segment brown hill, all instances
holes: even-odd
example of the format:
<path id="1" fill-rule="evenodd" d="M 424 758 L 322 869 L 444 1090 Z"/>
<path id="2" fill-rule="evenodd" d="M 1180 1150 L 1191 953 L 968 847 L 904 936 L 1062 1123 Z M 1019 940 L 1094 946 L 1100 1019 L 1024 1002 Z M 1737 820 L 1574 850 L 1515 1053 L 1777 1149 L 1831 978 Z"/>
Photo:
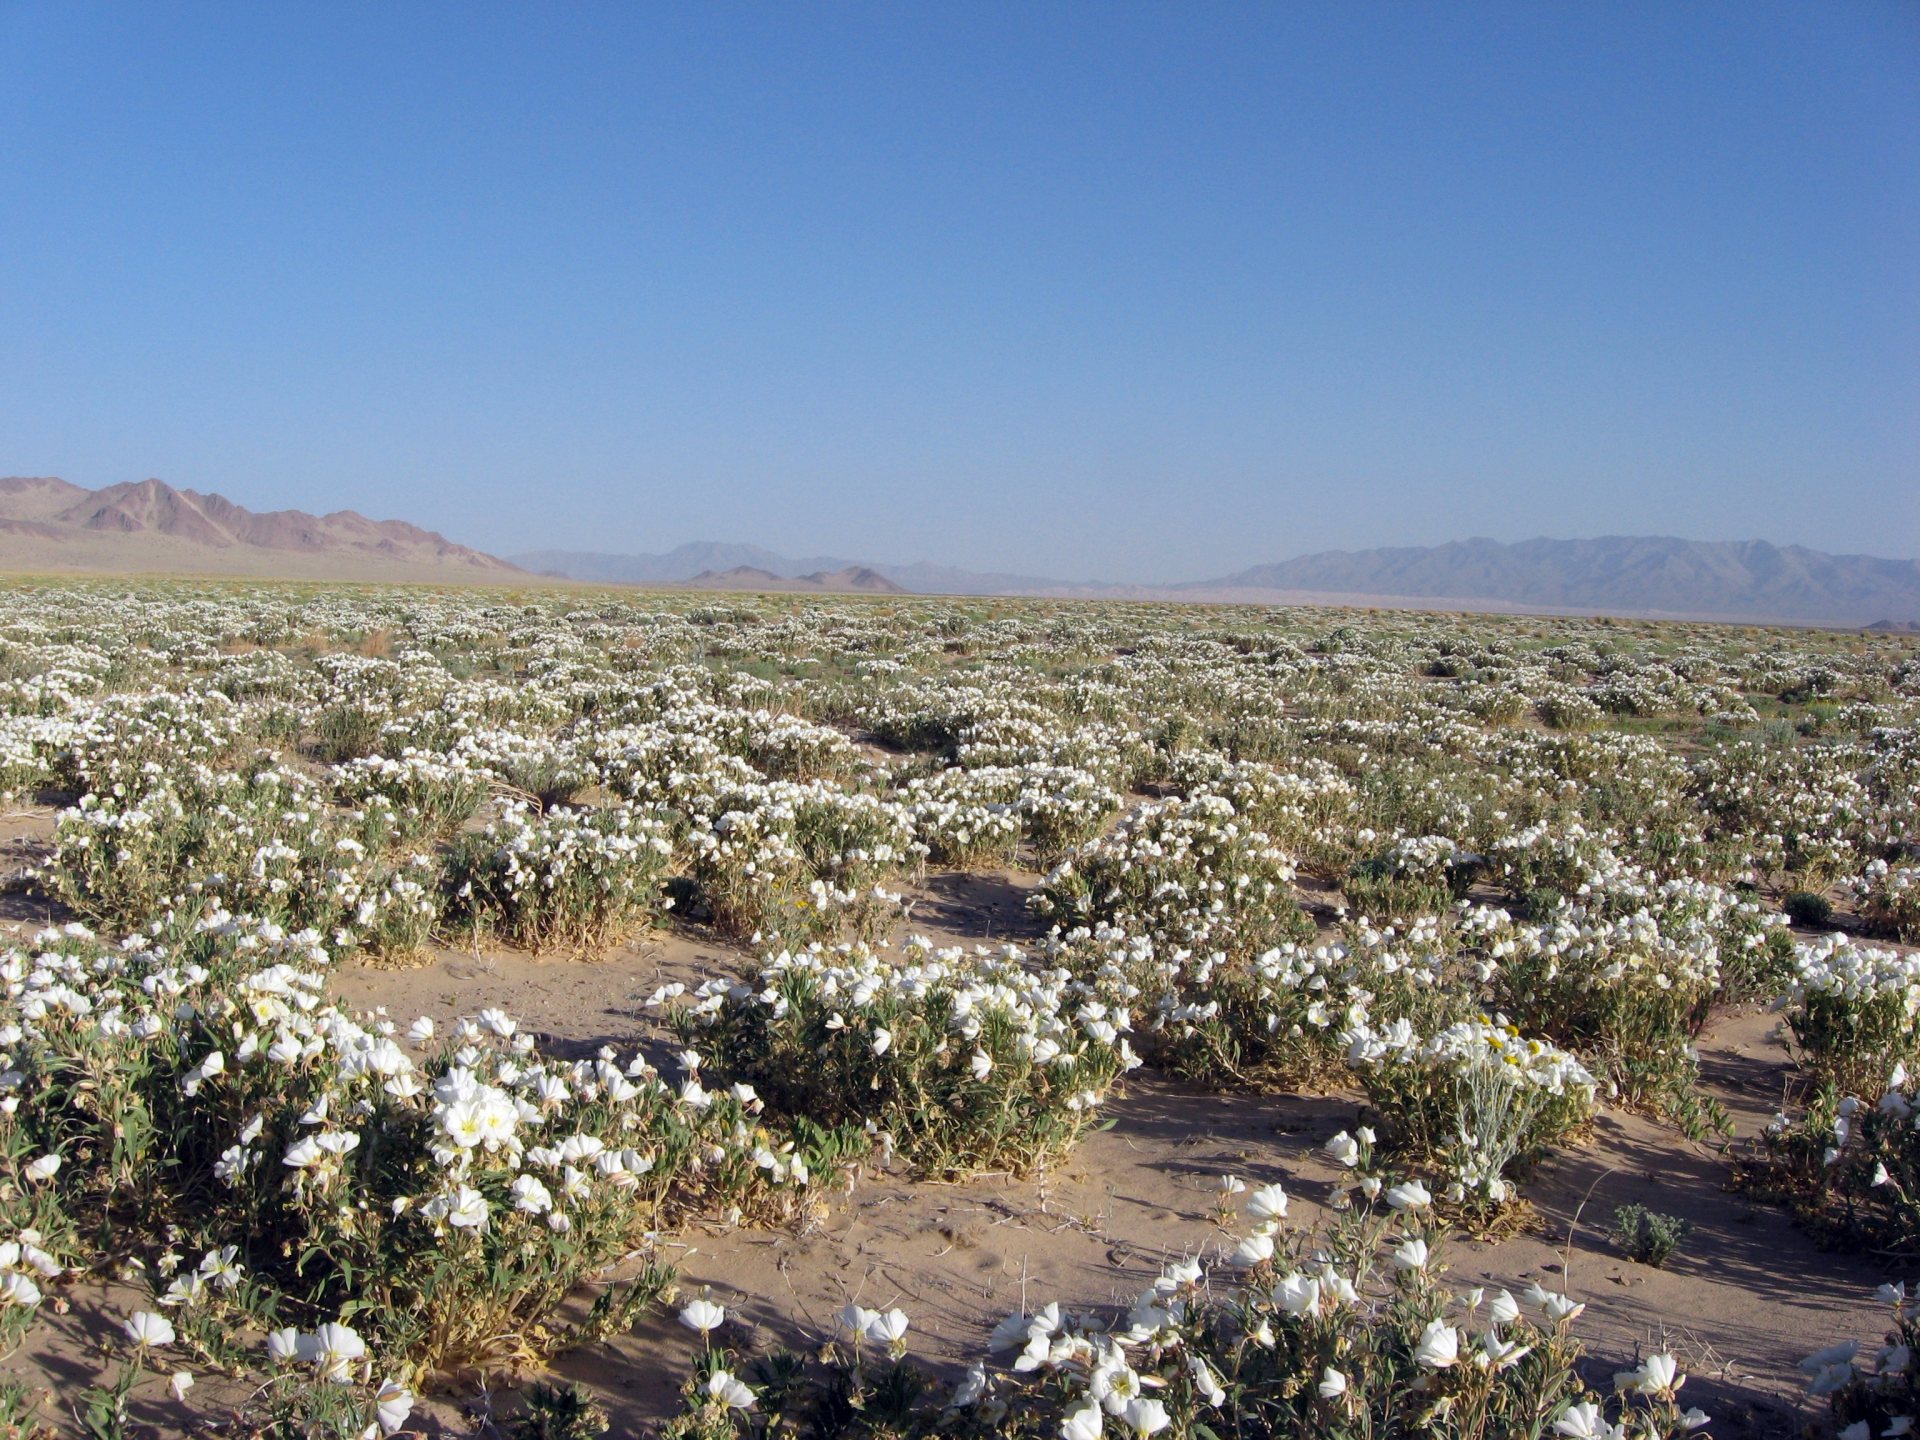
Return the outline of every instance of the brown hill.
<path id="1" fill-rule="evenodd" d="M 184 573 L 320 579 L 467 581 L 510 578 L 523 574 L 513 565 L 403 521 L 375 521 L 349 510 L 319 516 L 296 510 L 254 512 L 219 495 L 175 488 L 155 478 L 89 490 L 52 477 L 0 477 L 0 571 L 47 573 Z"/>

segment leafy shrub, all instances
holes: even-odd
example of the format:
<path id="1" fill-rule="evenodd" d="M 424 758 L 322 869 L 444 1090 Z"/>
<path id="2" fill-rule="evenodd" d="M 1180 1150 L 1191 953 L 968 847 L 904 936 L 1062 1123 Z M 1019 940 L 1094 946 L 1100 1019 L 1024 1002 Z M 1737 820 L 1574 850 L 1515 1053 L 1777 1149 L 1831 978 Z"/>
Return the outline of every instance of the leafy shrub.
<path id="1" fill-rule="evenodd" d="M 1884 860 L 1874 859 L 1848 884 L 1857 901 L 1862 921 L 1874 932 L 1906 941 L 1920 940 L 1920 866 L 1909 865 L 1891 866 Z"/>
<path id="2" fill-rule="evenodd" d="M 1458 1215 L 1477 1225 L 1491 1222 L 1518 1198 L 1513 1181 L 1529 1165 L 1587 1124 L 1593 1110 L 1595 1082 L 1578 1060 L 1548 1043 L 1526 1039 L 1503 1018 L 1480 1017 L 1457 1023 L 1423 1040 L 1406 1020 L 1352 1037 L 1352 1054 L 1371 1102 L 1380 1115 L 1384 1143 L 1398 1161 L 1440 1176 L 1444 1196 Z"/>
<path id="3" fill-rule="evenodd" d="M 1810 928 L 1827 928 L 1832 921 L 1833 909 L 1831 901 L 1819 894 L 1803 890 L 1792 892 L 1785 896 L 1782 903 L 1782 910 L 1793 923 Z"/>
<path id="4" fill-rule="evenodd" d="M 1611 1238 L 1630 1259 L 1660 1269 L 1679 1249 L 1691 1231 L 1692 1225 L 1681 1218 L 1650 1210 L 1638 1203 L 1617 1206 L 1614 1216 Z"/>
<path id="5" fill-rule="evenodd" d="M 912 954 L 899 966 L 871 954 L 833 955 L 817 950 L 780 954 L 766 962 L 754 987 L 718 979 L 707 983 L 674 1016 L 682 1038 L 705 1053 L 718 1075 L 752 1084 L 773 1110 L 829 1124 L 868 1121 L 917 1170 L 945 1177 L 994 1168 L 1023 1172 L 1061 1157 L 1098 1119 L 1099 1108 L 1117 1078 L 1135 1062 L 1123 1033 L 1128 1017 L 1084 998 L 1062 972 L 1031 974 L 1014 951 L 1002 956 L 956 950 Z M 680 997 L 669 989 L 656 998 L 663 1003 Z"/>
<path id="6" fill-rule="evenodd" d="M 1878 1095 L 1898 1068 L 1920 1071 L 1920 956 L 1857 944 L 1844 936 L 1830 936 L 1796 949 L 1793 981 L 1781 1002 L 1797 1045 L 1799 1062 L 1815 1082 L 1848 1095 Z"/>
<path id="7" fill-rule="evenodd" d="M 278 1307 L 303 1315 L 351 1315 L 369 1345 L 413 1373 L 533 1358 L 607 1332 L 663 1292 L 668 1276 L 655 1268 L 607 1289 L 585 1313 L 562 1317 L 561 1306 L 589 1276 L 648 1247 L 650 1233 L 690 1208 L 714 1202 L 751 1215 L 795 1214 L 813 1174 L 828 1170 L 845 1145 L 817 1129 L 787 1140 L 754 1130 L 751 1096 L 666 1085 L 639 1060 L 549 1061 L 499 1011 L 484 1012 L 442 1043 L 420 1028 L 417 1058 L 381 1027 L 363 1026 L 326 1001 L 328 958 L 313 936 L 289 935 L 263 923 L 215 916 L 182 932 L 108 951 L 81 931 L 43 935 L 35 951 L 5 956 L 11 1088 L 19 1103 L 0 1112 L 0 1151 L 18 1161 L 30 1187 L 7 1200 L 9 1214 L 73 1256 L 94 1264 L 172 1245 L 216 1257 L 168 1290 L 182 1334 L 242 1296 L 256 1322 Z"/>
<path id="8" fill-rule="evenodd" d="M 663 818 L 622 804 L 589 811 L 558 808 L 541 813 L 518 801 L 480 834 L 464 837 L 454 859 L 461 913 L 472 922 L 486 924 L 512 942 L 536 952 L 558 946 L 589 950 L 614 942 L 647 925 L 671 903 L 662 891 L 673 850 Z"/>
<path id="9" fill-rule="evenodd" d="M 1294 871 L 1290 859 L 1263 833 L 1246 827 L 1226 799 L 1204 795 L 1189 801 L 1170 800 L 1144 805 L 1125 818 L 1115 831 L 1082 847 L 1054 868 L 1031 903 L 1036 914 L 1064 930 L 1106 924 L 1131 933 L 1152 934 L 1160 944 L 1245 959 L 1282 944 L 1310 939 L 1314 929 L 1289 890 Z"/>

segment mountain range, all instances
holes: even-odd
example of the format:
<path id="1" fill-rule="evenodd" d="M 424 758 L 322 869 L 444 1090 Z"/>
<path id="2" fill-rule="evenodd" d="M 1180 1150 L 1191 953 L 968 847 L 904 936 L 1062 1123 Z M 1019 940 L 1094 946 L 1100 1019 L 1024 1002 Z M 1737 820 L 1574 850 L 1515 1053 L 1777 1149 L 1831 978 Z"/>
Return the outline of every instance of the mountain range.
<path id="1" fill-rule="evenodd" d="M 296 510 L 254 512 L 219 495 L 175 488 L 155 478 L 90 490 L 53 477 L 0 477 L 0 570 L 35 573 L 169 573 L 376 581 L 431 580 L 446 583 L 524 577 L 514 565 L 401 520 L 375 521 L 349 510 L 316 515 Z"/>
<path id="2" fill-rule="evenodd" d="M 1511 543 L 1473 539 L 1431 546 L 1316 553 L 1208 579 L 1174 584 L 1067 582 L 1027 575 L 971 571 L 932 563 L 886 564 L 834 556 L 788 557 L 756 545 L 694 542 L 660 553 L 619 554 L 545 550 L 498 558 L 402 520 L 373 521 L 355 512 L 252 511 L 226 498 L 147 479 L 92 490 L 50 477 L 0 478 L 0 571 L 35 573 L 172 573 L 328 580 L 530 583 L 543 576 L 593 584 L 671 585 L 697 589 L 1142 599 L 1610 614 L 1632 617 L 1772 621 L 1904 629 L 1920 623 L 1920 561 L 1822 553 L 1801 546 L 1624 536 Z"/>
<path id="3" fill-rule="evenodd" d="M 1614 614 L 1626 616 L 1855 625 L 1920 621 L 1920 561 L 1827 553 L 1762 541 L 1703 542 L 1665 537 L 1604 537 L 1578 540 L 1539 539 L 1509 544 L 1479 538 L 1426 547 L 1321 552 L 1205 580 L 1161 585 L 1061 581 L 1029 576 L 973 572 L 929 564 L 896 565 L 831 557 L 788 558 L 758 546 L 695 542 L 664 553 L 623 555 L 544 551 L 511 557 L 523 569 L 589 582 L 706 585 L 725 575 L 718 588 L 742 588 L 742 570 L 781 582 L 866 571 L 913 593 L 1358 605 Z"/>

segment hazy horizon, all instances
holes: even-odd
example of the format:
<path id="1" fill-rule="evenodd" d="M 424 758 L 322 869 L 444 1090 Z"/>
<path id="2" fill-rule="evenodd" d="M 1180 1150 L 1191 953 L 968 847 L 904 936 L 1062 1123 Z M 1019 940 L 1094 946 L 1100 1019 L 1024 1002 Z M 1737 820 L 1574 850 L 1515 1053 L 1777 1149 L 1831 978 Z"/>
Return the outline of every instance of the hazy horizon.
<path id="1" fill-rule="evenodd" d="M 1908 559 L 1920 550 L 1920 9 L 1887 2 L 1819 10 L 1783 5 L 1289 9 L 989 6 L 962 11 L 459 7 L 122 9 L 23 3 L 0 12 L 0 115 L 17 144 L 0 153 L 0 473 L 49 474 L 92 487 L 153 476 L 259 509 L 351 510 L 423 524 L 483 550 L 647 553 L 702 539 L 872 561 L 1149 583 L 1205 578 L 1320 550 L 1615 535 L 1749 540 Z"/>

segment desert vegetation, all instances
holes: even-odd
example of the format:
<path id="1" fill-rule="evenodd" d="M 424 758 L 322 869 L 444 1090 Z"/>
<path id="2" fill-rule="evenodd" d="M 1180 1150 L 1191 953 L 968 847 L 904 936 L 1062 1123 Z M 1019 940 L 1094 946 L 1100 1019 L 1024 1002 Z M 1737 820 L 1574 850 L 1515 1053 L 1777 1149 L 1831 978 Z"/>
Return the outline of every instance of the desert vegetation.
<path id="1" fill-rule="evenodd" d="M 600 1434 L 612 1397 L 548 1374 L 594 1346 L 670 1379 L 621 1425 L 672 1436 L 1670 1437 L 1713 1432 L 1694 1344 L 1598 1342 L 1567 1278 L 1451 1280 L 1511 1236 L 1544 1233 L 1537 1178 L 1618 1124 L 1717 1165 L 1715 1184 L 1887 1282 L 1860 1295 L 1887 1342 L 1808 1336 L 1809 1422 L 1849 1438 L 1906 1434 L 1914 1419 L 1909 1278 L 1920 1248 L 1920 698 L 1920 648 L 1911 637 L 1538 619 L 1119 604 L 78 583 L 11 586 L 0 609 L 0 784 L 14 846 L 0 1010 L 0 1433 L 122 1436 L 208 1426 L 243 1435 Z M 1133 1292 L 1023 1293 L 961 1353 L 921 1354 L 913 1308 L 848 1299 L 831 1330 L 750 1335 L 733 1300 L 683 1273 L 675 1257 L 745 1236 L 792 1242 L 881 1185 L 903 1195 L 1054 1183 L 1149 1085 L 1178 1105 L 1322 1100 L 1339 1122 L 1301 1165 L 1252 1147 L 1242 1173 L 1210 1174 L 1211 1238 L 1159 1256 Z M 473 983 L 456 1014 L 396 1014 L 366 1000 L 382 976 L 504 954 L 592 978 L 669 939 L 699 946 L 700 972 L 666 973 L 612 1034 L 538 1034 Z M 1766 1012 L 1782 1027 L 1770 1123 L 1742 1131 L 1701 1057 L 1717 1025 Z M 1702 1238 L 1653 1164 L 1645 1201 L 1587 1217 L 1606 1248 L 1648 1269 L 1681 1267 Z M 933 939 L 925 898 L 990 878 L 1013 893 L 1020 924 Z"/>

